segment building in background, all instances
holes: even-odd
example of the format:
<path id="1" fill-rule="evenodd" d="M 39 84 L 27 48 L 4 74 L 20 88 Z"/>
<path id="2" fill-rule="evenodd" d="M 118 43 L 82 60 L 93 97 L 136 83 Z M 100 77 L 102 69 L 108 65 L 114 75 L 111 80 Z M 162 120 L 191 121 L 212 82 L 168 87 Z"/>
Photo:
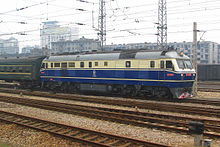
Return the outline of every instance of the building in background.
<path id="1" fill-rule="evenodd" d="M 38 45 L 34 45 L 36 46 L 27 46 L 23 47 L 21 53 L 25 54 L 30 53 L 31 53 L 32 50 L 38 48 L 36 49 L 40 49 L 40 46 Z"/>
<path id="2" fill-rule="evenodd" d="M 78 39 L 78 36 L 79 32 L 78 28 L 62 27 L 60 25 L 59 26 L 57 21 L 46 21 L 48 22 L 43 22 L 43 26 L 41 30 L 40 29 L 41 48 L 48 48 L 48 50 L 51 50 L 51 42 L 56 42 L 62 40 L 73 40 Z"/>
<path id="3" fill-rule="evenodd" d="M 50 43 L 52 44 L 51 53 L 55 54 L 64 53 L 68 53 L 73 52 L 71 53 L 78 52 L 86 52 L 97 51 L 101 49 L 100 47 L 101 45 L 100 41 L 99 41 L 96 39 L 88 39 L 83 37 L 77 40 L 69 41 L 71 40 L 64 41 L 66 40 L 62 40 L 55 42 Z"/>
<path id="4" fill-rule="evenodd" d="M 220 63 L 219 56 L 219 47 L 218 43 L 213 42 L 209 41 L 201 41 L 203 42 L 198 42 L 197 57 L 197 62 L 203 64 L 213 64 Z M 183 51 L 186 55 L 190 57 L 193 62 L 193 44 L 192 42 L 183 42 L 181 43 L 169 43 L 169 46 L 174 46 L 172 47 L 177 48 L 178 51 Z"/>
<path id="5" fill-rule="evenodd" d="M 19 50 L 18 41 L 16 38 L 11 37 L 11 38 L 4 40 L 5 39 L 0 39 L 0 53 L 1 55 L 14 54 L 19 54 Z"/>
<path id="6" fill-rule="evenodd" d="M 220 63 L 220 45 L 217 43 L 209 41 L 201 41 L 203 42 L 198 42 L 197 58 L 197 62 L 203 64 L 213 64 Z M 109 51 L 114 50 L 119 50 L 136 49 L 143 49 L 156 50 L 158 49 L 157 44 L 158 43 L 135 43 L 133 44 L 116 44 L 106 45 L 104 48 Z M 193 43 L 191 42 L 175 42 L 173 43 L 168 43 L 168 46 L 172 47 L 171 46 L 179 52 L 183 51 L 186 55 L 190 57 L 193 62 Z"/>
<path id="7" fill-rule="evenodd" d="M 36 45 L 34 46 L 27 46 L 22 48 L 22 50 L 21 54 L 29 56 L 40 56 L 45 55 L 44 51 L 41 47 L 40 49 L 40 46 Z"/>
<path id="8" fill-rule="evenodd" d="M 106 51 L 119 50 L 125 50 L 129 49 L 127 50 L 140 49 L 144 49 L 155 50 L 159 49 L 157 47 L 157 43 L 150 43 L 144 42 L 146 43 L 137 43 L 121 44 L 113 44 L 104 46 L 104 48 Z"/>

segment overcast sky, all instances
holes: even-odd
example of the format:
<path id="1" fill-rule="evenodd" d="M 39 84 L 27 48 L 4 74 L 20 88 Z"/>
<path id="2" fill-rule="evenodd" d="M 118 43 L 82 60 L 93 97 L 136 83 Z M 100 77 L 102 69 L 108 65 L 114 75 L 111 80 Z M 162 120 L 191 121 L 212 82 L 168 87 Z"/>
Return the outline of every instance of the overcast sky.
<path id="1" fill-rule="evenodd" d="M 18 39 L 20 46 L 40 44 L 40 29 L 42 26 L 42 22 L 55 20 L 60 22 L 61 26 L 65 26 L 78 27 L 80 31 L 79 36 L 84 36 L 87 38 L 92 38 L 97 39 L 97 33 L 99 4 L 99 0 L 83 0 L 88 2 L 87 3 L 79 2 L 79 0 L 8 0 L 1 3 L 0 8 L 0 38 L 6 39 L 12 36 Z M 149 1 L 145 0 L 106 0 L 106 8 L 107 44 L 137 43 L 148 42 L 156 42 L 157 25 L 155 24 L 158 20 L 158 0 L 153 0 Z M 198 30 L 202 31 L 198 35 L 198 40 L 212 41 L 220 43 L 220 0 L 167 0 L 168 42 L 177 42 L 188 41 L 192 42 L 193 21 L 198 23 Z M 19 35 L 18 32 L 22 32 L 27 35 Z M 82 23 L 86 25 L 80 26 L 76 23 Z M 82 9 L 86 11 L 77 10 Z"/>

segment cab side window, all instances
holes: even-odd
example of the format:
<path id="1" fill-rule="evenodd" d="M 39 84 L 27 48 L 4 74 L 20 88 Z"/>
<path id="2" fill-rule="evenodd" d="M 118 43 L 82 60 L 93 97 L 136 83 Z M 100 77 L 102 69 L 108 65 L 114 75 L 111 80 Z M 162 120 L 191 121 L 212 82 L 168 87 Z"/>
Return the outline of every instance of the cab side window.
<path id="1" fill-rule="evenodd" d="M 166 61 L 166 68 L 169 69 L 173 69 L 173 66 L 172 61 Z"/>

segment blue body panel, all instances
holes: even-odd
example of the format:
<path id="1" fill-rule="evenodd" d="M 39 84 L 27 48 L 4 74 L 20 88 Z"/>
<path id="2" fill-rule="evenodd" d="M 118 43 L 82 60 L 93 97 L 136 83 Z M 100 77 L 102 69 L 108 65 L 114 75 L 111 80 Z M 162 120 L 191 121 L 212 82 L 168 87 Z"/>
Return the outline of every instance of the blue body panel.
<path id="1" fill-rule="evenodd" d="M 112 84 L 138 85 L 153 86 L 161 86 L 171 88 L 176 88 L 191 87 L 193 86 L 193 82 L 195 78 L 195 75 L 191 74 L 175 73 L 177 72 L 170 71 L 166 71 L 160 70 L 156 71 L 137 69 L 102 69 L 87 69 L 63 70 L 59 70 L 47 69 L 49 70 L 45 70 L 41 71 L 41 79 L 44 81 L 53 81 L 66 82 L 87 83 Z M 183 74 L 183 76 L 180 75 Z"/>

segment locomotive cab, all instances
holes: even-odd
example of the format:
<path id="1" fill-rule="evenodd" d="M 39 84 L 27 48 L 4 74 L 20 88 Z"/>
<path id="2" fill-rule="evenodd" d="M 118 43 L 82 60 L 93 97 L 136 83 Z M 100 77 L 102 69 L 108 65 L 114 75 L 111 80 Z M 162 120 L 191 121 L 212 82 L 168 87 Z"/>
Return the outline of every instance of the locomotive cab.
<path id="1" fill-rule="evenodd" d="M 193 95 L 192 88 L 195 80 L 196 74 L 196 73 L 191 61 L 190 61 L 189 57 L 188 57 L 181 53 L 177 58 L 173 60 L 174 70 L 175 79 L 180 81 L 178 83 L 175 87 L 176 88 L 170 88 L 171 91 L 174 96 L 175 97 L 179 98 L 179 99 L 192 97 Z"/>

